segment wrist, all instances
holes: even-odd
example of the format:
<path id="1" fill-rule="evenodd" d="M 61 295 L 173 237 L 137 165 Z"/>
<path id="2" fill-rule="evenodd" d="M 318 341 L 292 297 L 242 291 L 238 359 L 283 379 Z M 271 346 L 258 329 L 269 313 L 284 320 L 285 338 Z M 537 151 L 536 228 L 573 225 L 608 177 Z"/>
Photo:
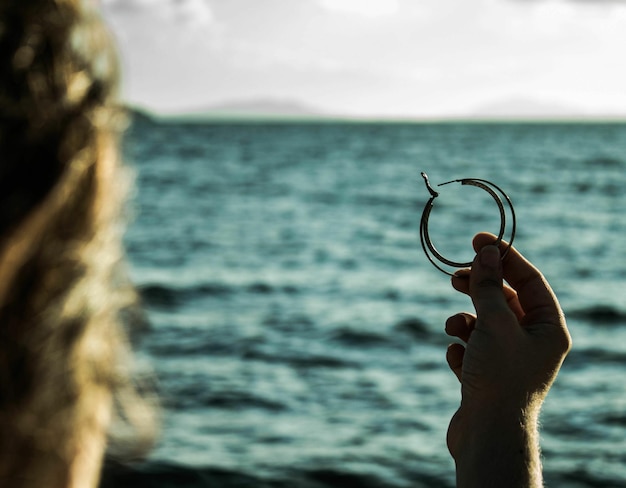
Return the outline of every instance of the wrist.
<path id="1" fill-rule="evenodd" d="M 541 486 L 541 475 L 540 454 L 538 440 L 538 423 L 539 405 L 531 405 L 523 408 L 504 405 L 496 405 L 487 408 L 471 409 L 466 405 L 462 405 L 452 422 L 448 440 L 449 447 L 457 468 L 457 482 L 459 487 L 488 486 L 532 487 Z"/>

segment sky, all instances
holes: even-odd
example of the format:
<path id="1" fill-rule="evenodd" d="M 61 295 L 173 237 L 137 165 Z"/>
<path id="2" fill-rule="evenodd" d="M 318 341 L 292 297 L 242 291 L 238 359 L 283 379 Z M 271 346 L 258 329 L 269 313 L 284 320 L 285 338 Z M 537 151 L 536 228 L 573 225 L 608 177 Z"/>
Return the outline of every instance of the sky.
<path id="1" fill-rule="evenodd" d="M 161 114 L 179 114 L 237 101 L 267 100 L 299 102 L 324 113 L 367 117 L 449 117 L 493 111 L 573 112 L 585 115 L 626 116 L 626 0 L 101 0 L 103 13 L 117 41 L 123 72 L 123 98 L 130 104 Z"/>

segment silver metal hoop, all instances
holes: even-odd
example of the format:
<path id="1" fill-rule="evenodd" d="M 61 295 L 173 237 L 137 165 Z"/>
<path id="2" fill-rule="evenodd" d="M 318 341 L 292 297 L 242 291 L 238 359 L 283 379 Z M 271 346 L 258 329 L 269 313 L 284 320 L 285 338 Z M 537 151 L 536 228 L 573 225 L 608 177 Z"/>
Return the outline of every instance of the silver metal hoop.
<path id="1" fill-rule="evenodd" d="M 472 178 L 466 178 L 453 180 L 439 184 L 438 186 L 442 186 L 454 183 L 460 183 L 463 185 L 471 185 L 479 188 L 489 193 L 496 203 L 500 213 L 500 228 L 494 245 L 499 245 L 504 235 L 506 227 L 506 214 L 502 198 L 507 202 L 511 215 L 511 229 L 508 244 L 502 254 L 503 259 L 508 253 L 514 241 L 516 229 L 516 216 L 512 202 L 508 195 L 498 186 L 484 179 Z M 437 269 L 450 276 L 455 275 L 443 268 L 439 262 L 454 268 L 466 268 L 471 266 L 472 262 L 455 262 L 444 257 L 436 248 L 432 242 L 429 235 L 428 225 L 430 214 L 434 205 L 434 201 L 440 194 L 432 188 L 426 173 L 422 172 L 421 175 L 431 196 L 425 206 L 421 217 L 420 226 L 420 241 L 425 254 L 428 259 Z"/>

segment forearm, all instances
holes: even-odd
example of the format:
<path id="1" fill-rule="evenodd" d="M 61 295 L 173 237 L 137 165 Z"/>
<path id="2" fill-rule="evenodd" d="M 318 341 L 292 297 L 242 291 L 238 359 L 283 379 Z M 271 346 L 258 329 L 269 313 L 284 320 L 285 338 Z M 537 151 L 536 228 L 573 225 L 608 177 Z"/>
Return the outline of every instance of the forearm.
<path id="1" fill-rule="evenodd" d="M 482 411 L 479 417 L 460 419 L 466 425 L 453 453 L 456 462 L 457 488 L 481 488 L 498 487 L 519 488 L 538 488 L 543 486 L 538 438 L 537 418 L 540 409 L 536 407 L 516 412 L 497 410 L 490 412 Z"/>

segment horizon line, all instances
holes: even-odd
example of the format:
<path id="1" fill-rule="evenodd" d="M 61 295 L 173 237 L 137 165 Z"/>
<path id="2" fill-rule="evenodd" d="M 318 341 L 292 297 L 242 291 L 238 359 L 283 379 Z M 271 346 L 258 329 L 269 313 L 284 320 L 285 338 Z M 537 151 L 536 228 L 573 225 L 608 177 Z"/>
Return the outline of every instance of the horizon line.
<path id="1" fill-rule="evenodd" d="M 300 114 L 240 112 L 228 112 L 210 111 L 202 112 L 184 111 L 169 113 L 164 113 L 145 107 L 129 104 L 124 106 L 130 113 L 139 113 L 155 122 L 204 123 L 274 123 L 278 122 L 307 123 L 451 123 L 607 123 L 626 123 L 626 115 L 590 114 L 550 115 L 479 115 L 457 114 L 435 115 L 373 115 L 327 114 L 322 113 Z"/>

